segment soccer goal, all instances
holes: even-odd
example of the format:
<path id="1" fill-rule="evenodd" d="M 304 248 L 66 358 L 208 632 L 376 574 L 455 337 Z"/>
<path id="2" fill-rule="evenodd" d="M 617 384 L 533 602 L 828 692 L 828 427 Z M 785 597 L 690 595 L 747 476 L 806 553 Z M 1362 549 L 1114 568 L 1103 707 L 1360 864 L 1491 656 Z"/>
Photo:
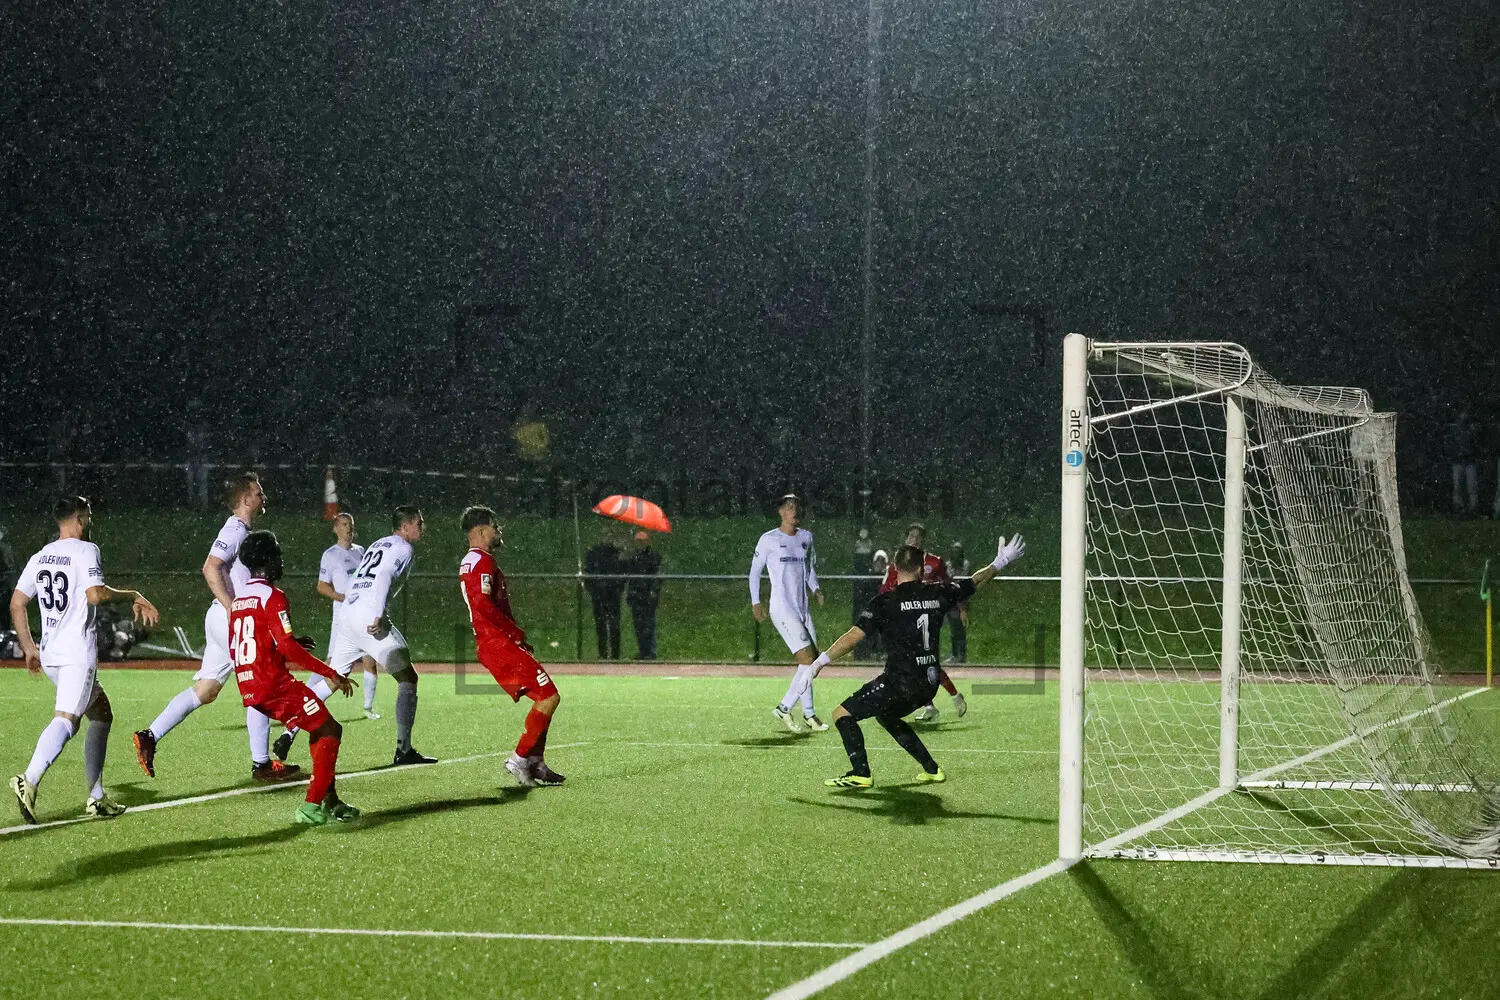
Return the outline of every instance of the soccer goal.
<path id="1" fill-rule="evenodd" d="M 1496 868 L 1496 747 L 1473 700 L 1486 689 L 1461 686 L 1440 673 L 1407 574 L 1396 485 L 1395 415 L 1376 412 L 1362 389 L 1281 385 L 1234 343 L 1101 343 L 1073 334 L 1065 342 L 1062 462 L 1060 856 L 1338 864 L 1390 864 Z"/>

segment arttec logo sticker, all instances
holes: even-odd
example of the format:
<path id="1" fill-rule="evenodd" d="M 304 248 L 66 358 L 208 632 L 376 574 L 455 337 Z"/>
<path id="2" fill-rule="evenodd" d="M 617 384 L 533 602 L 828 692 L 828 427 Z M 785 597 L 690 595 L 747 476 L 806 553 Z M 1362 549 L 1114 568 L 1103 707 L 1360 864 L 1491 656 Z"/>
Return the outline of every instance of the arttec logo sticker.
<path id="1" fill-rule="evenodd" d="M 1065 422 L 1064 462 L 1069 469 L 1080 469 L 1085 461 L 1082 447 L 1084 435 L 1084 421 L 1082 411 L 1077 408 L 1070 408 L 1067 412 Z"/>

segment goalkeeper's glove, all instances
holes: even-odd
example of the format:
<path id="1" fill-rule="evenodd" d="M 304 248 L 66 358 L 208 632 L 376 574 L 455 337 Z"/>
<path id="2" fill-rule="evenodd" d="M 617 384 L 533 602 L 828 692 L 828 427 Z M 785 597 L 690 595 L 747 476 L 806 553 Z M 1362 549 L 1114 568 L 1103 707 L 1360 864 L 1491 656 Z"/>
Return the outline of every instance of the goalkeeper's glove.
<path id="1" fill-rule="evenodd" d="M 824 666 L 828 665 L 831 661 L 827 652 L 821 652 L 811 665 L 812 671 L 812 677 L 816 678 Z"/>
<path id="2" fill-rule="evenodd" d="M 997 554 L 991 565 L 997 572 L 1019 559 L 1025 553 L 1025 540 L 1018 532 L 1008 542 L 1002 535 Z"/>
<path id="3" fill-rule="evenodd" d="M 314 638 L 310 636 L 305 635 L 301 636 L 294 636 L 294 640 L 305 649 L 309 651 L 314 651 L 316 647 L 316 642 Z"/>

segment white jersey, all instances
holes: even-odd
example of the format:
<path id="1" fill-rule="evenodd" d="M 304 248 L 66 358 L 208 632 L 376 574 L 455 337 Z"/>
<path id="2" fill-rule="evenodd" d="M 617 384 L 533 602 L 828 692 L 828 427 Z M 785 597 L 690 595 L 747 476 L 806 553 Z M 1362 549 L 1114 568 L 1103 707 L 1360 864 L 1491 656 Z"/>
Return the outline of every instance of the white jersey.
<path id="1" fill-rule="evenodd" d="M 808 613 L 808 593 L 819 589 L 815 571 L 815 556 L 812 532 L 799 528 L 790 536 L 777 528 L 765 532 L 757 543 L 749 575 L 749 585 L 752 603 L 761 603 L 760 584 L 762 570 L 768 570 L 771 586 L 770 607 L 773 614 L 780 612 L 802 618 Z"/>
<path id="2" fill-rule="evenodd" d="M 409 542 L 396 535 L 389 535 L 374 542 L 366 550 L 350 579 L 342 614 L 341 624 L 348 629 L 363 629 L 374 623 L 386 613 L 389 601 L 398 594 L 413 560 L 413 551 Z"/>
<path id="3" fill-rule="evenodd" d="M 98 661 L 94 634 L 95 608 L 87 601 L 87 589 L 104 584 L 99 549 L 95 544 L 79 539 L 61 539 L 50 543 L 31 557 L 18 581 L 16 589 L 37 601 L 40 607 L 42 628 L 40 655 L 43 667 L 79 665 L 92 665 Z"/>
<path id="4" fill-rule="evenodd" d="M 321 556 L 318 580 L 330 584 L 336 593 L 347 596 L 351 577 L 363 557 L 365 550 L 363 546 L 353 545 L 346 549 L 337 544 L 333 544 Z M 344 601 L 333 601 L 333 623 L 337 627 L 344 605 Z"/>
<path id="5" fill-rule="evenodd" d="M 239 587 L 251 578 L 251 572 L 237 559 L 240 546 L 250 530 L 249 525 L 237 516 L 231 515 L 224 524 L 213 543 L 210 554 L 218 558 L 228 567 L 231 597 L 236 595 Z"/>

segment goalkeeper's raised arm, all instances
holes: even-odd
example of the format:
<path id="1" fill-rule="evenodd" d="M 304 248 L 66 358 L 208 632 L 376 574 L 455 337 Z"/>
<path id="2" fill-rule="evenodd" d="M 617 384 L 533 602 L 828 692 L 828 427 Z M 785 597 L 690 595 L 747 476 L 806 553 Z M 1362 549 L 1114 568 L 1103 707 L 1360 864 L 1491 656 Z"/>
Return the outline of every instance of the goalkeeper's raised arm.
<path id="1" fill-rule="evenodd" d="M 999 540 L 997 555 L 991 563 L 976 571 L 968 581 L 954 581 L 936 585 L 963 593 L 955 595 L 956 601 L 965 599 L 976 590 L 997 576 L 1003 569 L 1023 556 L 1025 551 L 1025 540 L 1018 532 L 1008 540 L 1003 535 Z M 865 630 L 856 624 L 838 638 L 813 663 L 816 672 L 829 663 L 851 652 L 866 635 Z M 921 580 L 921 570 L 904 572 L 897 568 L 897 585 Z M 871 624 L 872 629 L 879 626 L 881 619 L 867 612 L 860 615 L 860 621 Z"/>

